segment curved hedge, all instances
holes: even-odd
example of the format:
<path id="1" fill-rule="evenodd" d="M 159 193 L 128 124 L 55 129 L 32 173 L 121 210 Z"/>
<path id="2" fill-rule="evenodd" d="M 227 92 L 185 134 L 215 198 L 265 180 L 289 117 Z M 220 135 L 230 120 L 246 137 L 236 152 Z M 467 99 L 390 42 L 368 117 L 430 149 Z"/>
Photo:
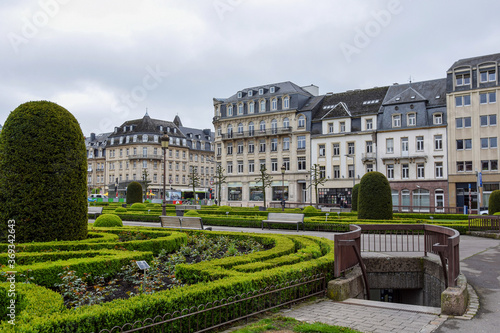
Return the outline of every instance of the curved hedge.
<path id="1" fill-rule="evenodd" d="M 84 138 L 78 122 L 72 114 L 62 107 L 54 103 L 45 101 L 23 103 L 9 114 L 0 136 L 0 221 L 15 220 L 15 241 L 20 242 L 85 239 L 87 235 L 87 162 Z M 0 227 L 0 241 L 6 240 L 7 223 L 1 222 Z"/>
<path id="2" fill-rule="evenodd" d="M 365 173 L 365 175 L 361 178 L 358 197 L 358 219 L 367 219 L 390 220 L 393 218 L 391 189 L 388 180 L 382 173 L 376 171 Z"/>
<path id="3" fill-rule="evenodd" d="M 500 190 L 496 190 L 492 192 L 489 199 L 488 211 L 489 215 L 493 215 L 498 212 L 500 212 Z"/>

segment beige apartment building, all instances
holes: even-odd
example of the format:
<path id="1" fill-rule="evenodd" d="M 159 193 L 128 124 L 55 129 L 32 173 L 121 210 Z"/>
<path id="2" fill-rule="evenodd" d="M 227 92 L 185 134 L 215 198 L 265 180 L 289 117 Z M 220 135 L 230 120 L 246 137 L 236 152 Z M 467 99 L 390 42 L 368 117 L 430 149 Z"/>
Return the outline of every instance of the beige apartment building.
<path id="1" fill-rule="evenodd" d="M 308 191 L 310 168 L 310 130 L 312 115 L 322 98 L 318 96 L 318 87 L 314 86 L 300 87 L 291 82 L 283 82 L 242 89 L 228 98 L 214 98 L 215 155 L 216 161 L 225 171 L 226 183 L 222 185 L 221 203 L 236 206 L 255 206 L 262 205 L 263 195 L 258 182 L 261 167 L 265 167 L 272 178 L 271 188 L 266 188 L 266 201 L 278 203 L 283 197 L 287 202 L 304 203 L 308 201 Z M 284 174 L 280 171 L 284 165 Z"/>
<path id="2" fill-rule="evenodd" d="M 448 137 L 448 175 L 450 204 L 459 208 L 468 207 L 475 209 L 488 205 L 489 196 L 492 191 L 500 189 L 500 174 L 498 168 L 499 152 L 498 145 L 500 108 L 497 99 L 500 89 L 498 72 L 499 68 L 500 54 L 493 54 L 456 61 L 447 72 Z"/>

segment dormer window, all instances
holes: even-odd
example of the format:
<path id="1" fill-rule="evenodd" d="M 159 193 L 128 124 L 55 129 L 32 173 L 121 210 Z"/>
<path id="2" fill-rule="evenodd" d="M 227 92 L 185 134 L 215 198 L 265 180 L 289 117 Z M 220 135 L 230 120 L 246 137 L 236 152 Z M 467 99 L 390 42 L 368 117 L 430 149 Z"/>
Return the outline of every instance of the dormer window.
<path id="1" fill-rule="evenodd" d="M 456 77 L 456 86 L 470 85 L 470 74 L 457 74 Z"/>
<path id="2" fill-rule="evenodd" d="M 271 110 L 277 110 L 277 98 L 273 98 L 271 101 Z"/>
<path id="3" fill-rule="evenodd" d="M 161 124 L 159 127 L 159 131 L 162 132 L 163 131 L 163 127 Z"/>
<path id="4" fill-rule="evenodd" d="M 283 109 L 287 109 L 291 106 L 289 106 L 289 102 L 290 100 L 288 96 L 287 96 L 283 98 Z"/>
<path id="5" fill-rule="evenodd" d="M 238 106 L 238 115 L 243 115 L 243 103 L 239 103 Z"/>
<path id="6" fill-rule="evenodd" d="M 253 96 L 253 91 L 251 90 L 248 91 L 248 96 Z"/>
<path id="7" fill-rule="evenodd" d="M 264 93 L 264 89 L 263 88 L 259 88 L 259 95 L 263 95 Z"/>
<path id="8" fill-rule="evenodd" d="M 241 91 L 237 93 L 238 98 L 242 98 L 242 92 Z"/>
<path id="9" fill-rule="evenodd" d="M 133 142 L 137 142 L 137 135 L 134 135 L 133 138 Z"/>
<path id="10" fill-rule="evenodd" d="M 270 88 L 270 93 L 275 93 L 275 87 L 273 86 L 271 87 Z"/>
<path id="11" fill-rule="evenodd" d="M 142 137 L 142 142 L 148 142 L 148 135 L 146 134 L 145 133 Z"/>
<path id="12" fill-rule="evenodd" d="M 493 70 L 481 71 L 480 74 L 480 82 L 495 82 L 496 80 L 496 73 L 494 69 Z"/>
<path id="13" fill-rule="evenodd" d="M 233 107 L 232 105 L 228 105 L 227 108 L 227 116 L 232 116 L 233 112 Z"/>

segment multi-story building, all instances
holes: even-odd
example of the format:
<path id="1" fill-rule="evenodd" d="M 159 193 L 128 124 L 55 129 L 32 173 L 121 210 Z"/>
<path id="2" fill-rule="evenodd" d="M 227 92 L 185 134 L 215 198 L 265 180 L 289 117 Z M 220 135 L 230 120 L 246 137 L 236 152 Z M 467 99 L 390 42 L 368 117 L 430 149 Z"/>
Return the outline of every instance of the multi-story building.
<path id="1" fill-rule="evenodd" d="M 166 158 L 166 183 L 167 189 L 177 191 L 190 190 L 189 172 L 194 168 L 199 179 L 198 190 L 207 190 L 214 173 L 214 158 L 213 141 L 214 133 L 208 129 L 202 130 L 183 127 L 180 119 L 177 115 L 173 122 L 155 119 L 151 119 L 147 113 L 142 119 L 130 120 L 115 128 L 114 132 L 99 136 L 91 135 L 88 146 L 89 169 L 89 184 L 91 179 L 90 174 L 96 167 L 99 172 L 96 176 L 109 193 L 110 197 L 116 196 L 115 187 L 118 191 L 118 196 L 123 197 L 127 186 L 130 182 L 147 180 L 149 184 L 148 191 L 153 198 L 163 198 L 164 162 L 160 139 L 165 132 L 169 137 L 169 146 Z M 100 141 L 98 146 L 93 142 Z"/>
<path id="2" fill-rule="evenodd" d="M 89 138 L 88 136 L 85 140 L 87 150 L 88 170 L 87 168 L 88 175 L 87 184 L 89 195 L 92 190 L 98 190 L 102 195 L 108 191 L 107 186 L 106 151 L 107 138 L 112 133 L 105 133 L 97 135 L 92 132 Z"/>
<path id="3" fill-rule="evenodd" d="M 391 185 L 394 209 L 407 211 L 413 206 L 413 211 L 443 211 L 448 203 L 446 132 L 447 121 L 446 98 L 446 79 L 441 79 L 390 86 L 385 97 L 378 117 L 377 150 L 378 170 L 386 175 Z"/>
<path id="4" fill-rule="evenodd" d="M 312 116 L 322 98 L 318 93 L 318 87 L 314 86 L 300 87 L 290 81 L 249 88 L 238 91 L 230 98 L 214 99 L 214 118 L 213 122 L 215 129 L 216 163 L 225 170 L 226 180 L 221 195 L 221 203 L 248 206 L 261 205 L 263 195 L 256 179 L 259 175 L 259 171 L 263 166 L 273 178 L 271 187 L 266 189 L 266 200 L 279 201 L 284 197 L 287 201 L 298 202 L 307 202 L 307 178 L 310 168 L 310 129 Z M 281 166 L 285 166 L 285 175 L 281 175 Z"/>
<path id="5" fill-rule="evenodd" d="M 316 112 L 312 121 L 311 157 L 312 163 L 318 165 L 320 176 L 326 179 L 325 184 L 318 187 L 318 203 L 334 204 L 351 203 L 352 188 L 366 172 L 377 170 L 376 160 L 377 142 L 376 138 L 377 124 L 377 115 L 386 94 L 388 87 L 377 88 L 362 90 L 358 89 L 336 94 L 328 93 L 323 100 L 320 109 Z"/>
<path id="6" fill-rule="evenodd" d="M 456 61 L 447 72 L 447 77 L 448 131 L 448 161 L 450 205 L 462 208 L 466 206 L 476 210 L 480 206 L 487 206 L 490 193 L 500 188 L 500 175 L 498 167 L 499 154 L 498 143 L 499 129 L 497 124 L 500 113 L 500 108 L 497 102 L 497 96 L 500 90 L 499 79 L 499 71 L 500 53 L 459 60 Z"/>

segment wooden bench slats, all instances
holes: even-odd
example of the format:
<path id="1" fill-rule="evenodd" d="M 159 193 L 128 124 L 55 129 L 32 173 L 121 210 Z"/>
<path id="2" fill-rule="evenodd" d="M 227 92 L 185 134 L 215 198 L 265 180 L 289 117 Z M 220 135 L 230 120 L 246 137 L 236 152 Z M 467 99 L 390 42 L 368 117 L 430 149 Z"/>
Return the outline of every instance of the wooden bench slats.
<path id="1" fill-rule="evenodd" d="M 303 229 L 304 230 L 305 230 L 304 221 L 304 214 L 292 213 L 269 213 L 268 215 L 268 219 L 262 221 L 262 230 L 264 227 L 264 223 L 268 223 L 269 229 L 271 223 L 278 223 L 293 224 L 293 223 L 297 224 L 297 231 L 299 231 L 299 223 L 302 223 Z"/>
<path id="2" fill-rule="evenodd" d="M 202 220 L 200 217 L 188 217 L 168 216 L 160 216 L 161 225 L 162 227 L 181 228 L 197 229 L 206 230 L 211 230 L 211 228 L 204 228 Z"/>

